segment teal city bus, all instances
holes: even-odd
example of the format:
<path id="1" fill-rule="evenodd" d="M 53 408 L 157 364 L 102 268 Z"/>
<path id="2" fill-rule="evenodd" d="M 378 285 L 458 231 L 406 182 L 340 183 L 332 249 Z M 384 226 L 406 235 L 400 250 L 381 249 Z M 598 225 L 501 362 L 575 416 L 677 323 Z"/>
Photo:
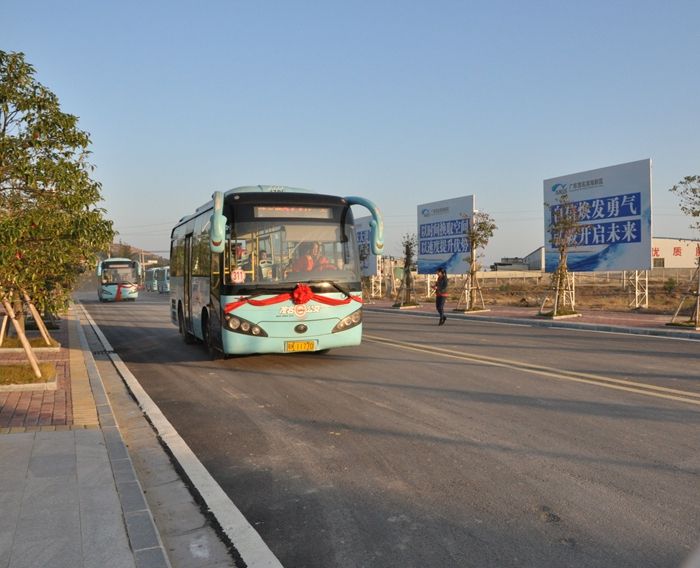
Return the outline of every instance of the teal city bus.
<path id="1" fill-rule="evenodd" d="M 139 281 L 141 274 L 141 266 L 139 262 L 126 258 L 109 258 L 98 262 L 96 273 L 98 278 L 98 297 L 101 302 L 136 300 L 138 296 Z"/>
<path id="2" fill-rule="evenodd" d="M 340 197 L 317 194 L 301 189 L 278 186 L 252 186 L 214 193 L 213 199 L 179 222 L 172 231 L 170 262 L 170 316 L 186 342 L 202 341 L 213 354 L 222 353 L 226 355 L 260 353 L 323 352 L 329 349 L 360 344 L 362 335 L 362 305 L 359 256 L 351 205 L 361 205 L 371 212 L 371 245 L 376 255 L 383 249 L 383 225 L 380 212 L 371 201 L 358 197 Z"/>

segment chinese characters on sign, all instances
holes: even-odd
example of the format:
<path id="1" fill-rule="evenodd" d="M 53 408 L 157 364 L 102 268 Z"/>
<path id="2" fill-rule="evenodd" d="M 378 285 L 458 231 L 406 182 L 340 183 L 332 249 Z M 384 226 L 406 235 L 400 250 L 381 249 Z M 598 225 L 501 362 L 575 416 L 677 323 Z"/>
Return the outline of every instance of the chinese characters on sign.
<path id="1" fill-rule="evenodd" d="M 469 219 L 460 219 L 456 220 L 452 220 L 433 222 L 419 225 L 419 254 L 430 255 L 461 253 L 469 251 L 469 244 L 466 236 L 469 229 Z"/>
<path id="2" fill-rule="evenodd" d="M 570 247 L 582 247 L 594 245 L 614 244 L 619 242 L 628 243 L 642 242 L 641 219 L 637 218 L 632 220 L 603 222 L 608 219 L 612 219 L 639 216 L 641 196 L 639 192 L 628 194 L 611 196 L 574 202 L 565 206 L 569 208 L 573 207 L 581 224 L 577 233 L 571 238 Z M 556 219 L 563 214 L 565 205 L 557 204 L 550 207 L 552 219 Z M 600 221 L 594 224 L 585 224 L 585 222 L 595 220 Z"/>
<path id="3" fill-rule="evenodd" d="M 638 192 L 622 195 L 615 195 L 606 197 L 573 202 L 568 205 L 575 207 L 580 221 L 608 219 L 635 216 L 639 216 L 641 212 L 641 194 Z M 552 216 L 555 218 L 560 215 L 563 207 L 561 204 L 551 206 Z"/>

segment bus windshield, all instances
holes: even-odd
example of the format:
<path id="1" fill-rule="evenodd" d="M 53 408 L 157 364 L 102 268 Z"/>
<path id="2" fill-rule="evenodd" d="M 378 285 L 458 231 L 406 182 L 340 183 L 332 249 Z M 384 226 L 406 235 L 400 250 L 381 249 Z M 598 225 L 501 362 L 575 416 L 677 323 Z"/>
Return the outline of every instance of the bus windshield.
<path id="1" fill-rule="evenodd" d="M 226 251 L 224 256 L 225 268 L 224 283 L 231 285 L 253 285 L 268 286 L 272 284 L 281 284 L 322 280 L 338 283 L 356 283 L 360 281 L 358 254 L 353 225 L 330 221 L 324 222 L 314 219 L 269 219 L 235 222 L 229 229 Z"/>
<path id="2" fill-rule="evenodd" d="M 127 266 L 113 267 L 107 265 L 103 267 L 102 276 L 102 283 L 107 284 L 136 283 L 137 279 L 135 269 Z"/>

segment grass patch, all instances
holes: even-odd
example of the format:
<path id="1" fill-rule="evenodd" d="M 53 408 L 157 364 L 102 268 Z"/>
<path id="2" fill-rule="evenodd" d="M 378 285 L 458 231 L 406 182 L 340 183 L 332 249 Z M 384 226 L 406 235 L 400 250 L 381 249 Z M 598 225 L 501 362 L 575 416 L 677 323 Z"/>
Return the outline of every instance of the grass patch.
<path id="1" fill-rule="evenodd" d="M 0 385 L 29 384 L 37 384 L 47 382 L 54 379 L 56 375 L 55 363 L 45 363 L 39 363 L 39 367 L 42 375 L 41 379 L 36 378 L 30 364 L 22 364 L 0 365 Z"/>
<path id="2" fill-rule="evenodd" d="M 550 318 L 565 316 L 575 316 L 580 315 L 580 313 L 569 309 L 563 310 L 558 310 L 556 314 L 551 310 L 547 312 L 542 312 L 537 314 L 538 316 Z"/>
<path id="3" fill-rule="evenodd" d="M 21 348 L 23 347 L 19 338 L 17 337 L 5 337 L 3 343 L 0 347 L 0 349 L 5 348 Z M 33 337 L 29 338 L 29 342 L 32 347 L 48 347 L 46 343 L 42 337 Z M 50 337 L 51 347 L 60 347 L 60 345 L 57 341 Z"/>

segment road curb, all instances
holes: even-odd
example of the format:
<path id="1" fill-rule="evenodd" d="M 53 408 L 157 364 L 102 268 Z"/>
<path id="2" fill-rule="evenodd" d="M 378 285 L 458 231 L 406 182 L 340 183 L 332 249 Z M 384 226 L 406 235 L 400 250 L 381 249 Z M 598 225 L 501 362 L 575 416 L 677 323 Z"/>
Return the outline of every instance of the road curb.
<path id="1" fill-rule="evenodd" d="M 115 352 L 107 339 L 84 307 L 80 305 L 84 316 L 92 328 L 105 351 L 129 391 L 156 432 L 159 439 L 174 461 L 199 501 L 204 504 L 209 514 L 230 546 L 248 568 L 284 568 L 264 542 L 256 530 L 248 522 L 240 511 L 217 483 L 146 392 L 125 364 Z"/>
<path id="2" fill-rule="evenodd" d="M 609 333 L 617 333 L 678 339 L 700 341 L 700 334 L 696 332 L 688 332 L 680 330 L 671 330 L 622 326 L 607 324 L 581 323 L 558 320 L 554 321 L 529 317 L 520 318 L 497 316 L 490 316 L 472 315 L 452 312 L 449 317 L 453 319 L 459 319 L 489 323 L 500 323 L 524 326 L 545 327 Z M 426 312 L 413 311 L 409 312 L 401 312 L 394 308 L 384 308 L 365 304 L 364 309 L 368 311 L 409 315 L 424 317 L 435 318 L 435 314 Z"/>
<path id="3" fill-rule="evenodd" d="M 116 420 L 100 374 L 81 324 L 78 319 L 77 334 L 94 400 L 101 431 L 104 439 L 106 451 L 112 468 L 116 488 L 121 506 L 129 543 L 132 549 L 137 568 L 156 567 L 171 568 L 171 564 L 154 520 L 152 512 L 147 502 Z M 92 325 L 84 308 L 79 306 L 87 320 Z"/>

